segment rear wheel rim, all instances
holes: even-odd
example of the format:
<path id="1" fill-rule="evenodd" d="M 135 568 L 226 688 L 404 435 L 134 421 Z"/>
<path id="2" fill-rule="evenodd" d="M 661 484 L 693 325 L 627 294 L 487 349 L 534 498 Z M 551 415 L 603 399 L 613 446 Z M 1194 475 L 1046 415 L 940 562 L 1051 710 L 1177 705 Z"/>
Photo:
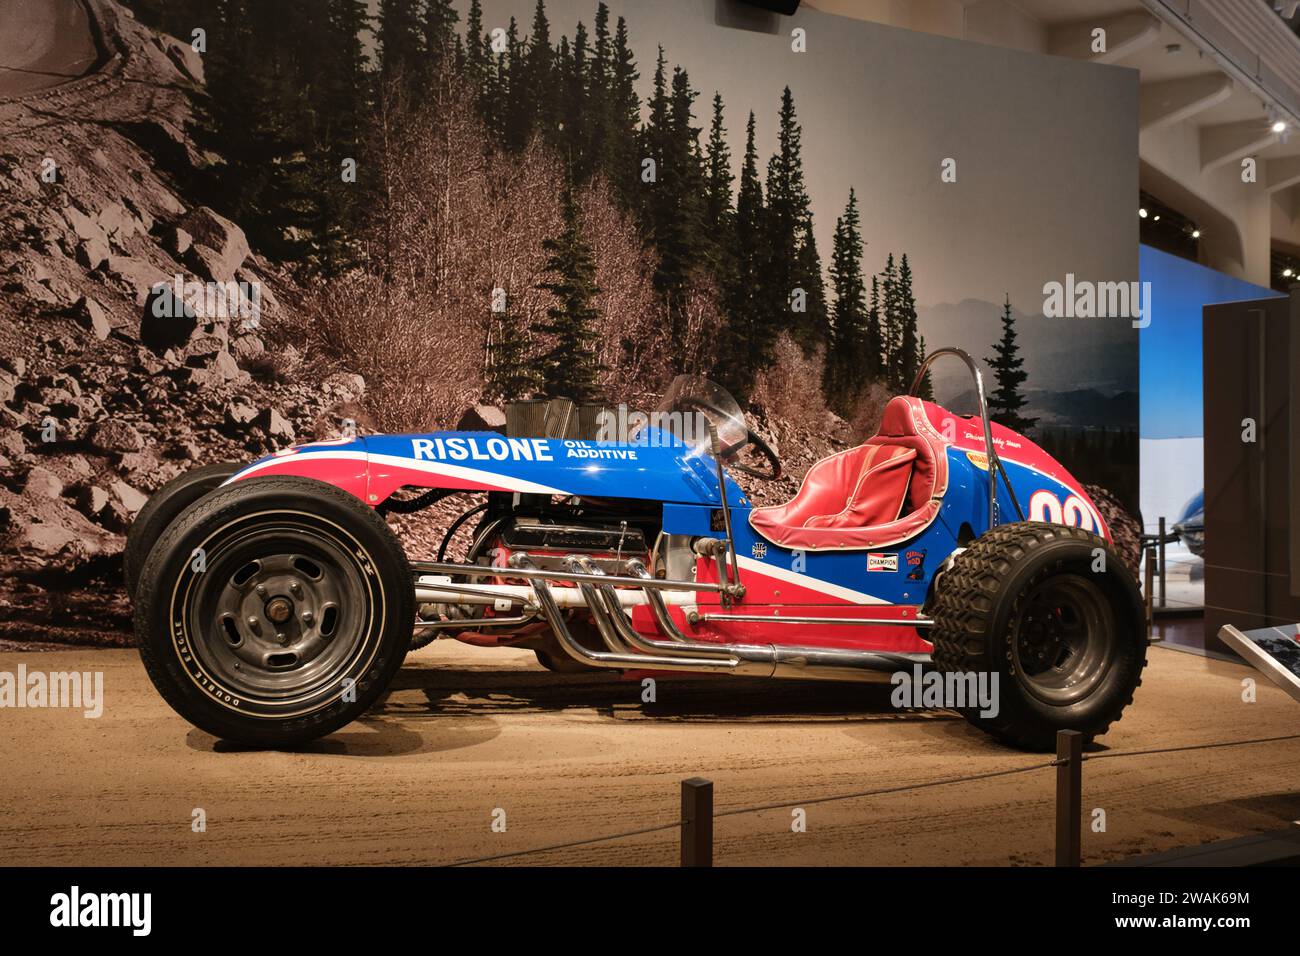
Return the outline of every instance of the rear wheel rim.
<path id="1" fill-rule="evenodd" d="M 189 606 L 189 628 L 195 653 L 212 680 L 246 703 L 284 705 L 314 696 L 338 684 L 351 669 L 369 633 L 369 591 L 365 573 L 346 542 L 321 528 L 277 522 L 247 527 L 231 539 L 217 543 L 205 556 L 206 566 L 197 574 Z"/>
<path id="2" fill-rule="evenodd" d="M 1114 614 L 1105 593 L 1096 582 L 1077 574 L 1057 574 L 1032 587 L 1022 601 L 1012 629 L 1011 640 L 1012 657 L 1018 681 L 1032 696 L 1048 704 L 1062 706 L 1073 704 L 1091 695 L 1105 679 L 1113 663 L 1116 638 Z"/>

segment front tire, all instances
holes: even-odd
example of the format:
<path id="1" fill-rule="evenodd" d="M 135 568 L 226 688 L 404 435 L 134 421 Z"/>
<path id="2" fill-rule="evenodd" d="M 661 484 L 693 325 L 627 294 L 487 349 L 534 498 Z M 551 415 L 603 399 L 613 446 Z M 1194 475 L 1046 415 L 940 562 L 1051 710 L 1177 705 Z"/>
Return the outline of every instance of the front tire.
<path id="1" fill-rule="evenodd" d="M 138 647 L 149 676 L 166 701 L 189 722 L 215 736 L 253 746 L 293 747 L 334 731 L 364 713 L 385 690 L 403 660 L 412 636 L 414 597 L 411 572 L 401 545 L 383 520 L 355 497 L 325 482 L 299 477 L 258 477 L 223 487 L 192 506 L 164 531 L 141 570 L 134 621 Z"/>
<path id="2" fill-rule="evenodd" d="M 154 545 L 167 527 L 190 505 L 219 487 L 244 465 L 237 463 L 217 463 L 186 471 L 167 482 L 150 497 L 134 519 L 128 531 L 123 552 L 123 570 L 128 596 L 133 598 L 137 588 L 141 569 Z"/>
<path id="3" fill-rule="evenodd" d="M 1058 730 L 1077 730 L 1089 741 L 1105 732 L 1131 701 L 1146 661 L 1147 638 L 1142 603 L 1134 577 L 1106 540 L 1077 528 L 1041 522 L 1018 522 L 995 527 L 958 554 L 936 584 L 931 635 L 934 665 L 943 673 L 997 675 L 998 713 L 982 716 L 978 707 L 957 708 L 972 724 L 1010 745 L 1037 751 L 1052 751 Z"/>

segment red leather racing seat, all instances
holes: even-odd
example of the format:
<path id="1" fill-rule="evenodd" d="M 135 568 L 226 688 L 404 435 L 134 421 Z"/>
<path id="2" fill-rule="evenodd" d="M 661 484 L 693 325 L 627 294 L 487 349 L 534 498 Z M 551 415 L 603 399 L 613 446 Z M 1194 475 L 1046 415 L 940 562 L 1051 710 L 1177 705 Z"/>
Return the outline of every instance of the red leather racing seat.
<path id="1" fill-rule="evenodd" d="M 927 527 L 937 515 L 947 484 L 946 442 L 928 421 L 921 399 L 902 395 L 891 400 L 884 411 L 879 432 L 860 446 L 818 461 L 807 473 L 796 496 L 785 504 L 753 509 L 749 523 L 764 538 L 783 547 L 807 550 L 846 550 L 879 548 L 911 538 Z"/>

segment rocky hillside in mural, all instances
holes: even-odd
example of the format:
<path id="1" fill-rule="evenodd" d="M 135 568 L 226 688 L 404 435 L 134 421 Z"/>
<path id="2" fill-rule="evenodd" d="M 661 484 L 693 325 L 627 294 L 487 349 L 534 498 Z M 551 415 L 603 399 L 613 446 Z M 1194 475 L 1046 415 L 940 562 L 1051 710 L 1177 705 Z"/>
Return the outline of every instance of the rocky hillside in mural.
<path id="1" fill-rule="evenodd" d="M 190 173 L 204 161 L 189 137 L 192 89 L 203 80 L 201 64 L 189 48 L 137 25 L 117 4 L 95 1 L 90 5 L 100 25 L 97 60 L 84 77 L 45 90 L 0 85 L 0 536 L 0 640 L 111 642 L 123 640 L 130 611 L 119 584 L 123 533 L 149 493 L 181 470 L 211 461 L 248 459 L 297 439 L 333 437 L 348 419 L 364 422 L 364 379 L 344 371 L 302 382 L 295 347 L 274 338 L 277 322 L 294 290 L 251 248 L 239 226 L 186 198 Z M 187 282 L 257 283 L 260 312 L 190 296 L 185 308 L 154 308 L 156 283 L 174 284 L 177 276 Z M 55 43 L 42 53 L 41 66 L 67 62 L 57 43 L 79 24 L 70 16 L 54 22 Z"/>

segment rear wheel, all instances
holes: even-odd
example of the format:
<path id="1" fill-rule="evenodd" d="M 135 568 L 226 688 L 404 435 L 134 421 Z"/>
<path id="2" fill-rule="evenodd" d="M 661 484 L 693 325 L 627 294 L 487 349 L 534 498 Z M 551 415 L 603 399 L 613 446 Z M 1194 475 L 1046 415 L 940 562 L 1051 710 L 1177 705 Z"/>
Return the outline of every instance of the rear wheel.
<path id="1" fill-rule="evenodd" d="M 1076 528 L 1040 522 L 1023 522 L 999 526 L 973 541 L 936 583 L 932 633 L 935 666 L 944 673 L 997 675 L 996 707 L 981 713 L 978 707 L 957 708 L 976 726 L 1013 745 L 1034 750 L 1052 750 L 1057 730 L 1073 728 L 1089 739 L 1103 734 L 1131 701 L 1144 667 L 1147 642 L 1142 604 L 1133 575 L 1104 539 Z"/>
<path id="2" fill-rule="evenodd" d="M 123 551 L 123 569 L 128 595 L 134 597 L 141 569 L 154 545 L 167 527 L 190 505 L 222 485 L 227 479 L 244 466 L 237 463 L 217 463 L 190 470 L 170 480 L 149 498 L 130 526 Z"/>
<path id="3" fill-rule="evenodd" d="M 383 520 L 352 495 L 312 478 L 251 478 L 213 492 L 188 510 L 162 534 L 141 571 L 135 616 L 136 639 L 149 676 L 168 704 L 194 725 L 218 737 L 258 746 L 293 746 L 334 731 L 362 714 L 383 693 L 402 661 L 412 634 L 414 595 L 410 570 L 400 544 Z"/>

